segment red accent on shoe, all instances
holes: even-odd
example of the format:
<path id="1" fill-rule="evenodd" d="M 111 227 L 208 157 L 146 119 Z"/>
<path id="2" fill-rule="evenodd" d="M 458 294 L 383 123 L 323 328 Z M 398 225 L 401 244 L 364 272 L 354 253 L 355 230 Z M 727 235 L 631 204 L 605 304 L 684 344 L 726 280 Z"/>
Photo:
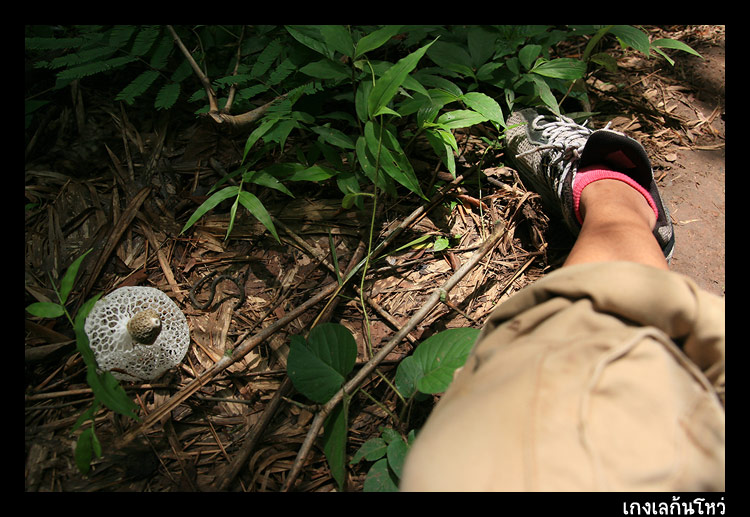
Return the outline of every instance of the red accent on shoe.
<path id="1" fill-rule="evenodd" d="M 596 181 L 604 179 L 613 179 L 621 181 L 629 185 L 642 194 L 651 207 L 658 219 L 659 214 L 658 209 L 651 195 L 637 182 L 625 174 L 609 169 L 605 166 L 601 165 L 592 165 L 579 170 L 576 175 L 573 186 L 573 193 L 574 213 L 579 224 L 583 223 L 579 210 L 581 193 L 586 186 Z"/>

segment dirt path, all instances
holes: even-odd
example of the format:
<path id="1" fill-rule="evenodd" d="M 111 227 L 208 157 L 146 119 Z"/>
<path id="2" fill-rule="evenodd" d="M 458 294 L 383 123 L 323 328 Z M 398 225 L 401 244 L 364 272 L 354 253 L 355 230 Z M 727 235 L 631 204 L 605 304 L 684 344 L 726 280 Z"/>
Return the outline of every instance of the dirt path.
<path id="1" fill-rule="evenodd" d="M 725 150 L 723 146 L 724 128 L 725 49 L 723 33 L 715 42 L 696 44 L 696 49 L 704 56 L 705 61 L 691 57 L 676 65 L 675 74 L 694 88 L 679 108 L 682 113 L 695 108 L 706 121 L 714 114 L 711 126 L 721 138 L 720 142 L 711 142 L 704 146 L 701 141 L 691 149 L 681 146 L 674 146 L 674 168 L 662 181 L 661 185 L 665 200 L 671 210 L 675 226 L 676 246 L 671 269 L 691 277 L 703 288 L 720 295 L 724 295 L 725 287 Z"/>

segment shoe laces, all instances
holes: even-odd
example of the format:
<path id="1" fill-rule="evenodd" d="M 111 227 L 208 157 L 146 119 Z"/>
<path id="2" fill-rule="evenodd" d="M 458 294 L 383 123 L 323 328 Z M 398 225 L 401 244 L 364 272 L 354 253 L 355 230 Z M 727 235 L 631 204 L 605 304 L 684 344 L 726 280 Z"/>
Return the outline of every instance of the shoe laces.
<path id="1" fill-rule="evenodd" d="M 532 120 L 531 125 L 533 129 L 542 131 L 542 138 L 547 140 L 547 144 L 537 146 L 532 149 L 516 155 L 516 158 L 543 151 L 548 151 L 551 158 L 548 164 L 547 175 L 554 185 L 556 192 L 560 195 L 564 181 L 573 166 L 580 159 L 582 150 L 593 131 L 585 126 L 588 121 L 581 125 L 564 116 L 551 120 L 545 115 L 540 115 Z M 556 166 L 562 162 L 559 175 L 552 177 L 552 167 Z"/>

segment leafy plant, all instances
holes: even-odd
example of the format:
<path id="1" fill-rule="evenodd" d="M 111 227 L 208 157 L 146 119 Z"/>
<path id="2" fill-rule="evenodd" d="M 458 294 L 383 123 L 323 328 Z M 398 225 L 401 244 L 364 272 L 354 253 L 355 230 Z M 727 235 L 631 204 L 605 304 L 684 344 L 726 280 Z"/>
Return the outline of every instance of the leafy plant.
<path id="1" fill-rule="evenodd" d="M 353 456 L 350 465 L 355 465 L 364 459 L 375 463 L 370 467 L 363 486 L 364 492 L 398 492 L 399 481 L 401 477 L 404 463 L 410 447 L 415 438 L 415 431 L 411 429 L 406 439 L 394 429 L 380 427 L 381 432 L 380 436 L 367 440 Z"/>
<path id="2" fill-rule="evenodd" d="M 342 387 L 356 360 L 357 350 L 355 341 L 350 331 L 339 324 L 325 323 L 314 328 L 306 340 L 300 336 L 292 336 L 287 365 L 287 372 L 295 388 L 307 398 L 321 404 L 326 403 Z M 479 329 L 462 328 L 446 330 L 432 336 L 419 345 L 413 355 L 401 360 L 393 383 L 402 398 L 411 400 L 418 392 L 434 394 L 445 391 L 452 380 L 453 371 L 463 365 L 478 334 Z M 397 488 L 404 459 L 415 433 L 411 431 L 405 441 L 394 429 L 383 429 L 380 437 L 368 440 L 353 457 L 349 465 L 353 465 L 364 459 L 377 462 L 369 470 L 365 483 L 365 491 L 389 491 Z M 335 408 L 325 421 L 323 438 L 324 450 L 333 477 L 342 489 L 345 477 L 349 398 L 344 396 L 343 403 Z"/>
<path id="3" fill-rule="evenodd" d="M 45 318 L 54 318 L 65 315 L 74 329 L 77 349 L 83 359 L 87 369 L 86 378 L 94 396 L 92 407 L 82 413 L 73 426 L 71 434 L 80 428 L 86 421 L 91 420 L 91 425 L 82 431 L 78 438 L 74 455 L 77 467 L 82 474 L 88 473 L 93 455 L 101 457 L 102 452 L 101 445 L 95 434 L 95 416 L 102 405 L 119 414 L 138 420 L 135 411 L 138 407 L 127 395 L 116 379 L 108 372 L 99 373 L 94 355 L 89 346 L 89 341 L 84 329 L 86 317 L 101 295 L 97 295 L 83 303 L 73 319 L 65 307 L 69 294 L 72 290 L 78 271 L 83 260 L 91 250 L 88 250 L 71 264 L 62 277 L 59 288 L 52 283 L 59 302 L 37 302 L 31 304 L 25 309 L 33 315 Z"/>

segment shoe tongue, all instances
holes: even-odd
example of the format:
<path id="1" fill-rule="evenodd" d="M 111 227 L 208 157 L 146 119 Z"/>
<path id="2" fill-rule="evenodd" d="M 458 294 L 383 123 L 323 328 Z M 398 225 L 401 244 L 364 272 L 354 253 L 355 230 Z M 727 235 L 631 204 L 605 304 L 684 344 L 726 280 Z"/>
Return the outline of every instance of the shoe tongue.
<path id="1" fill-rule="evenodd" d="M 629 176 L 645 187 L 649 185 L 652 178 L 650 161 L 642 146 L 635 141 L 612 131 L 606 131 L 600 130 L 593 133 L 589 138 L 583 150 L 578 168 L 580 169 L 590 165 L 599 164 L 605 164 Z"/>

